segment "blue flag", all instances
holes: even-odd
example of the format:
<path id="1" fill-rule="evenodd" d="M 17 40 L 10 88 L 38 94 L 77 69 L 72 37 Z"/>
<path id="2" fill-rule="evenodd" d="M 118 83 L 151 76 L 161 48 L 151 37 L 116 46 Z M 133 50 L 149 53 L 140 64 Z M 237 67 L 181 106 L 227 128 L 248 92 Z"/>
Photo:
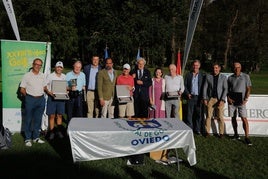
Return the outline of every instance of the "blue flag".
<path id="1" fill-rule="evenodd" d="M 104 59 L 108 58 L 109 56 L 108 51 L 108 47 L 106 46 L 105 50 Z"/>
<path id="2" fill-rule="evenodd" d="M 137 56 L 136 59 L 138 60 L 140 57 L 140 48 L 138 48 Z"/>

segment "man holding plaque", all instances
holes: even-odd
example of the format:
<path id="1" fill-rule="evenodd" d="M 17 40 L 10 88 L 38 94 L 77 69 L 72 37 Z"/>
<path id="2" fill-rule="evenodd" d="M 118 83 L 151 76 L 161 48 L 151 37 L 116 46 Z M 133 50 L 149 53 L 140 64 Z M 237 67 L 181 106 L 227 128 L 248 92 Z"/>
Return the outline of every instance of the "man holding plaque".
<path id="1" fill-rule="evenodd" d="M 67 73 L 66 76 L 66 80 L 68 85 L 67 88 L 69 92 L 70 99 L 68 100 L 66 104 L 67 108 L 67 116 L 68 124 L 73 117 L 83 117 L 83 107 L 84 93 L 86 82 L 85 78 L 85 74 L 81 71 L 82 67 L 82 65 L 81 61 L 76 61 L 73 66 L 73 70 Z"/>
<path id="2" fill-rule="evenodd" d="M 245 143 L 248 145 L 252 145 L 251 141 L 249 139 L 249 126 L 247 118 L 246 104 L 248 100 L 250 94 L 251 88 L 251 81 L 249 75 L 246 74 L 241 72 L 242 67 L 240 63 L 238 62 L 234 62 L 233 68 L 234 72 L 235 73 L 228 77 L 228 104 L 229 114 L 231 118 L 232 116 L 232 124 L 234 131 L 234 139 L 240 139 L 237 129 L 237 120 L 236 122 L 237 111 L 243 123 L 243 128 L 245 132 Z"/>

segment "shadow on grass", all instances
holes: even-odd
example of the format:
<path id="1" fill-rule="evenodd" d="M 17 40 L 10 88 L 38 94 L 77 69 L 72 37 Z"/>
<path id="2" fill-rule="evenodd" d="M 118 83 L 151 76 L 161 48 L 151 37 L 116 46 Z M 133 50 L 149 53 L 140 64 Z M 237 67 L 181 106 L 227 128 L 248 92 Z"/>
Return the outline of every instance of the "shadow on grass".
<path id="1" fill-rule="evenodd" d="M 67 137 L 62 138 L 64 139 L 55 139 L 47 142 L 49 142 L 49 143 L 56 153 L 60 156 L 62 160 L 68 163 L 73 163 L 71 148 L 69 138 Z"/>
<path id="2" fill-rule="evenodd" d="M 1 172 L 1 178 L 36 178 L 40 179 L 55 178 L 62 178 L 66 179 L 73 178 L 81 178 L 86 176 L 88 178 L 118 178 L 111 172 L 104 172 L 100 169 L 96 169 L 89 165 L 85 165 L 78 163 L 74 164 L 70 159 L 71 153 L 68 153 L 69 148 L 63 148 L 67 146 L 65 144 L 58 148 L 57 147 L 63 143 L 60 142 L 54 142 L 58 144 L 53 144 L 58 150 L 63 149 L 57 153 L 51 152 L 51 150 L 46 151 L 42 145 L 36 145 L 30 148 L 23 147 L 20 151 L 14 151 L 10 150 L 0 151 L 1 160 L 0 164 Z"/>

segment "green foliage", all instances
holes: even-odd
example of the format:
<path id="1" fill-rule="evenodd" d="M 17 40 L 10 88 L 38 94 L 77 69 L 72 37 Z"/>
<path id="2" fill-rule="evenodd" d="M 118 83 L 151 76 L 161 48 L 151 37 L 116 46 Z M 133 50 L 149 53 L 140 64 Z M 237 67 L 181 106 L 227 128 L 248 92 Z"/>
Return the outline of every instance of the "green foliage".
<path id="1" fill-rule="evenodd" d="M 68 0 L 64 1 L 58 0 L 26 0 L 22 1 L 14 1 L 13 4 L 22 41 L 23 40 L 46 41 L 51 41 L 52 45 L 53 61 L 60 59 L 64 61 L 66 65 L 71 64 L 73 58 L 80 59 L 87 64 L 92 54 L 97 54 L 103 57 L 104 49 L 107 45 L 109 49 L 109 54 L 114 58 L 116 65 L 121 65 L 126 62 L 130 63 L 135 62 L 138 46 L 141 50 L 141 55 L 147 59 L 149 66 L 153 67 L 167 65 L 175 61 L 179 48 L 183 54 L 190 4 L 191 0 L 149 0 L 145 1 L 141 0 L 116 0 L 112 1 L 102 0 L 87 1 L 85 0 Z M 252 69 L 257 63 L 261 67 L 268 57 L 268 37 L 266 32 L 268 29 L 268 20 L 267 11 L 268 1 L 262 0 L 251 1 L 249 0 L 218 0 L 216 1 L 204 0 L 204 2 L 197 26 L 189 56 L 188 63 L 195 58 L 199 58 L 205 67 L 217 60 L 223 63 L 227 40 L 230 39 L 230 48 L 227 53 L 228 63 L 229 67 L 233 60 L 241 60 L 247 71 L 252 71 Z M 1 27 L 0 34 L 0 38 L 5 39 L 15 39 L 14 35 L 3 5 L 0 8 L 0 23 Z M 232 34 L 228 37 L 228 32 L 237 10 L 239 15 L 232 28 Z"/>

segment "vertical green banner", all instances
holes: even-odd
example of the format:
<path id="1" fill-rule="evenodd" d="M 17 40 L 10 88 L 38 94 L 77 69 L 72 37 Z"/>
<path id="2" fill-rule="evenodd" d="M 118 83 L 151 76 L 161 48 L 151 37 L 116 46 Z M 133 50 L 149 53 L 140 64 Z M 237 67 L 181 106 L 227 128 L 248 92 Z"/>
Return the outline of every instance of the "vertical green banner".
<path id="1" fill-rule="evenodd" d="M 21 102 L 17 95 L 17 91 L 21 80 L 23 75 L 31 69 L 33 59 L 37 57 L 43 60 L 45 65 L 46 51 L 46 43 L 35 42 L 15 41 L 11 41 L 1 40 L 1 48 L 2 70 L 2 84 L 3 104 L 3 108 L 21 108 Z"/>
<path id="2" fill-rule="evenodd" d="M 3 125 L 8 128 L 12 131 L 20 131 L 24 129 L 22 124 L 23 120 L 23 113 L 22 102 L 20 97 L 19 88 L 20 83 L 24 74 L 29 71 L 32 66 L 32 63 L 35 58 L 39 58 L 43 60 L 43 67 L 42 71 L 46 73 L 50 71 L 50 64 L 51 50 L 50 52 L 51 43 L 43 42 L 23 41 L 1 40 L 1 51 L 2 73 L 2 97 L 3 119 Z"/>

